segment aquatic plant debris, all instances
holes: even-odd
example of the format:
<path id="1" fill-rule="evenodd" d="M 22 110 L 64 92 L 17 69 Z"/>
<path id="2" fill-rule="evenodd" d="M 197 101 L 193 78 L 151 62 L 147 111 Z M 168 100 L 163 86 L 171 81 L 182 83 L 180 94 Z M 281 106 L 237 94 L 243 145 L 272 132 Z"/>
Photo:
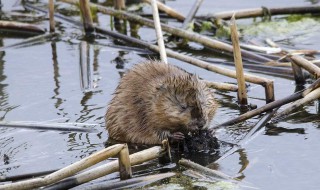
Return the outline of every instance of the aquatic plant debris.
<path id="1" fill-rule="evenodd" d="M 319 19 L 315 18 L 307 17 L 298 17 L 290 16 L 286 18 L 277 18 L 272 21 L 268 22 L 258 22 L 248 25 L 239 25 L 240 30 L 241 28 L 243 39 L 251 39 L 252 37 L 256 37 L 262 39 L 270 38 L 276 41 L 289 39 L 293 43 L 298 43 L 296 44 L 302 43 L 306 40 L 317 34 L 318 31 L 320 31 L 320 24 Z"/>

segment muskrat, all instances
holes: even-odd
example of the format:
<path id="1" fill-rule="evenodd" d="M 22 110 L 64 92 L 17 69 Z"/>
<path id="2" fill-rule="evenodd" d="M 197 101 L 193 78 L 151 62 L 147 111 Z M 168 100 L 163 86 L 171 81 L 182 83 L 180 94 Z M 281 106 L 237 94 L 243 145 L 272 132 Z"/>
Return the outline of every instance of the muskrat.
<path id="1" fill-rule="evenodd" d="M 121 79 L 107 110 L 105 117 L 107 129 L 111 138 L 117 140 L 126 142 L 148 144 L 161 144 L 162 140 L 168 138 L 175 141 L 182 140 L 187 133 L 207 128 L 216 110 L 217 106 L 213 93 L 206 85 L 205 82 L 201 81 L 197 76 L 189 73 L 175 66 L 155 61 L 145 61 L 145 63 L 137 64 L 128 72 Z"/>

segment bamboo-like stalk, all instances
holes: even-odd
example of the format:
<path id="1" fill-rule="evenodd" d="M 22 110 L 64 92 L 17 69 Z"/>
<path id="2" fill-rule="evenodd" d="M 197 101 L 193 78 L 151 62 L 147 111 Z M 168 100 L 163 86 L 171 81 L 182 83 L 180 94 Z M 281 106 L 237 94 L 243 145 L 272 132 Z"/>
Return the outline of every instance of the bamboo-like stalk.
<path id="1" fill-rule="evenodd" d="M 219 90 L 228 91 L 237 92 L 238 90 L 238 86 L 236 85 L 231 84 L 227 83 L 222 83 L 209 81 L 205 81 L 207 86 L 207 87 L 212 88 Z"/>
<path id="2" fill-rule="evenodd" d="M 245 120 L 265 112 L 269 111 L 273 109 L 281 106 L 291 102 L 295 101 L 304 97 L 309 93 L 320 86 L 320 78 L 310 85 L 310 86 L 303 90 L 295 93 L 282 99 L 276 100 L 261 107 L 243 114 L 236 118 L 230 120 L 212 128 L 212 130 L 219 128 L 224 126 L 233 125 L 240 122 L 245 121 Z"/>
<path id="3" fill-rule="evenodd" d="M 0 127 L 20 128 L 30 129 L 41 130 L 50 130 L 63 131 L 82 132 L 96 132 L 96 130 L 92 128 L 73 127 L 70 127 L 70 125 L 61 125 L 61 123 L 57 124 L 53 123 L 24 123 L 14 122 L 4 121 L 0 121 Z"/>
<path id="4" fill-rule="evenodd" d="M 176 174 L 172 172 L 167 172 L 169 173 L 165 173 L 150 175 L 146 176 L 136 177 L 131 179 L 118 181 L 104 182 L 101 184 L 94 185 L 83 187 L 82 188 L 80 187 L 76 189 L 80 190 L 93 190 L 112 189 L 128 189 L 133 186 L 133 188 L 137 188 L 140 184 L 144 186 L 160 180 L 174 176 Z"/>
<path id="5" fill-rule="evenodd" d="M 49 0 L 49 12 L 50 28 L 50 32 L 55 32 L 55 27 L 54 12 L 54 0 Z"/>
<path id="6" fill-rule="evenodd" d="M 81 12 L 82 18 L 84 29 L 87 35 L 90 35 L 94 30 L 93 22 L 90 8 L 90 4 L 89 0 L 79 0 L 80 10 Z"/>
<path id="7" fill-rule="evenodd" d="M 241 106 L 245 106 L 248 104 L 247 97 L 246 87 L 245 83 L 243 67 L 242 60 L 242 58 L 239 43 L 238 33 L 236 24 L 235 20 L 235 16 L 234 14 L 230 21 L 231 38 L 233 46 L 234 52 L 233 50 L 235 66 L 238 85 L 238 101 L 240 105 Z"/>
<path id="8" fill-rule="evenodd" d="M 151 3 L 153 15 L 154 25 L 156 32 L 157 40 L 159 48 L 161 61 L 166 64 L 168 64 L 167 57 L 165 49 L 164 41 L 162 33 L 162 29 L 161 28 L 159 15 L 158 10 L 157 4 L 156 0 L 151 0 Z"/>
<path id="9" fill-rule="evenodd" d="M 208 37 L 194 32 L 188 31 L 178 28 L 164 24 L 161 24 L 162 30 L 183 38 L 185 38 L 191 41 L 194 41 L 203 45 L 220 51 L 220 53 L 224 53 L 227 52 L 232 53 L 233 49 L 231 45 L 225 43 Z M 117 17 L 121 19 L 124 19 L 139 23 L 149 27 L 154 27 L 154 23 L 152 20 L 141 17 L 137 15 L 128 13 L 123 11 L 114 10 L 114 9 L 92 3 L 89 5 L 96 8 L 99 12 Z M 272 60 L 270 59 L 245 50 L 241 50 L 242 56 L 247 59 L 249 60 L 253 60 L 259 62 L 268 62 Z M 76 4 L 78 2 L 75 0 L 58 0 L 63 2 L 72 4 Z"/>
<path id="10" fill-rule="evenodd" d="M 291 56 L 290 59 L 296 64 L 302 67 L 313 75 L 317 78 L 319 78 L 320 76 L 320 68 L 309 61 L 300 56 Z"/>
<path id="11" fill-rule="evenodd" d="M 219 171 L 208 168 L 200 165 L 189 160 L 184 159 L 180 159 L 182 160 L 179 160 L 179 164 L 180 164 L 184 166 L 198 171 L 207 175 L 220 178 L 220 179 L 233 180 L 231 176 L 225 174 Z"/>
<path id="12" fill-rule="evenodd" d="M 42 28 L 38 26 L 37 25 L 24 23 L 12 21 L 6 21 L 0 20 L 0 29 L 3 30 L 7 30 L 24 33 L 37 34 L 41 34 L 45 33 L 45 29 Z"/>
<path id="13" fill-rule="evenodd" d="M 57 190 L 61 189 L 62 190 L 71 188 L 90 181 L 106 175 L 117 171 L 119 168 L 118 160 L 116 160 L 106 164 L 92 169 L 61 181 L 46 188 L 46 190 Z M 160 146 L 156 146 L 151 148 L 150 148 L 133 154 L 129 156 L 131 165 L 136 165 L 159 157 L 163 151 Z"/>
<path id="14" fill-rule="evenodd" d="M 277 113 L 275 117 L 272 121 L 277 121 L 283 118 L 298 108 L 307 104 L 320 98 L 320 88 L 318 88 L 312 91 L 303 98 L 297 101 L 290 105 L 284 110 L 279 113 Z"/>
<path id="15" fill-rule="evenodd" d="M 204 0 L 196 0 L 191 9 L 189 13 L 183 23 L 182 26 L 183 29 L 187 29 L 189 24 L 190 23 L 191 23 L 198 10 L 201 5 L 203 1 Z"/>
<path id="16" fill-rule="evenodd" d="M 280 53 L 282 50 L 281 48 L 277 47 L 278 48 L 272 47 L 263 47 L 254 45 L 246 44 L 241 44 L 239 45 L 243 48 L 252 50 L 265 53 L 270 54 Z"/>
<path id="17" fill-rule="evenodd" d="M 185 19 L 185 17 L 181 14 L 175 10 L 168 6 L 164 4 L 159 1 L 157 1 L 157 5 L 158 9 L 164 12 L 168 15 L 174 18 L 175 18 L 180 21 L 184 21 Z M 151 1 L 153 0 L 141 0 L 144 2 L 151 4 Z"/>
<path id="18" fill-rule="evenodd" d="M 117 144 L 97 152 L 79 161 L 64 168 L 46 176 L 43 178 L 34 178 L 34 179 L 17 182 L 15 183 L 7 184 L 0 186 L 0 189 L 13 190 L 17 189 L 21 190 L 26 189 L 31 189 L 51 184 L 68 177 L 73 175 L 78 172 L 89 167 L 110 157 L 114 156 L 119 153 L 120 150 L 123 149 L 124 145 L 118 144 Z"/>
<path id="19" fill-rule="evenodd" d="M 129 152 L 127 144 L 125 144 L 125 145 L 121 151 L 120 151 L 118 156 L 119 160 L 119 167 L 120 179 L 123 180 L 132 178 L 132 173 L 130 160 L 129 156 Z"/>
<path id="20" fill-rule="evenodd" d="M 171 57 L 188 63 L 210 71 L 215 72 L 228 77 L 236 78 L 236 72 L 232 70 L 216 66 L 210 63 L 197 59 L 193 57 L 181 54 L 166 48 L 167 55 Z M 159 50 L 157 46 L 148 43 L 138 39 L 134 38 L 118 33 L 106 30 L 100 27 L 96 26 L 95 28 L 96 32 L 110 36 L 117 39 L 121 39 L 127 42 L 138 44 L 151 50 L 152 51 L 159 53 Z M 244 75 L 246 81 L 264 86 L 265 88 L 267 102 L 273 101 L 274 99 L 273 85 L 273 81 L 265 78 L 248 74 Z M 56 13 L 56 16 L 77 26 L 82 26 L 76 21 Z M 42 12 L 46 12 L 46 11 L 26 3 L 25 6 L 32 10 L 37 10 Z M 71 2 L 70 0 L 61 0 L 66 1 Z"/>
<path id="21" fill-rule="evenodd" d="M 209 15 L 205 16 L 200 16 L 197 18 L 204 18 L 206 19 L 210 18 L 223 19 L 230 19 L 235 12 L 236 14 L 236 18 L 238 19 L 243 18 L 247 18 L 261 16 L 265 16 L 265 8 L 251 8 L 253 9 L 235 10 L 222 12 Z M 298 7 L 293 7 L 267 8 L 269 14 L 271 15 L 292 14 L 300 14 L 315 13 L 319 13 L 320 11 L 320 6 L 296 6 Z"/>

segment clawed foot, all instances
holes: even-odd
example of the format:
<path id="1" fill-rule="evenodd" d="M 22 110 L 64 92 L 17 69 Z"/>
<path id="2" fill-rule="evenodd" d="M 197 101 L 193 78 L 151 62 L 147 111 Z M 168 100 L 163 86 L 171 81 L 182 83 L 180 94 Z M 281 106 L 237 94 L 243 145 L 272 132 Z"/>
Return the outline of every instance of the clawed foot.
<path id="1" fill-rule="evenodd" d="M 169 137 L 169 141 L 172 143 L 180 141 L 185 139 L 185 135 L 183 133 L 179 132 L 176 132 L 172 133 Z"/>

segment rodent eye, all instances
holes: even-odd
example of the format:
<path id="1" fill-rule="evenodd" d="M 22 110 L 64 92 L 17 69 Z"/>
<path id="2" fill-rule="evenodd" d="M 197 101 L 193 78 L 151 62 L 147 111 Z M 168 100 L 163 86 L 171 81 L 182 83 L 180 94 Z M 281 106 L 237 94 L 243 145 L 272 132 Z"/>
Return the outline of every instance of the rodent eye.
<path id="1" fill-rule="evenodd" d="M 182 111 L 184 111 L 189 107 L 186 105 L 182 105 L 180 106 Z"/>

